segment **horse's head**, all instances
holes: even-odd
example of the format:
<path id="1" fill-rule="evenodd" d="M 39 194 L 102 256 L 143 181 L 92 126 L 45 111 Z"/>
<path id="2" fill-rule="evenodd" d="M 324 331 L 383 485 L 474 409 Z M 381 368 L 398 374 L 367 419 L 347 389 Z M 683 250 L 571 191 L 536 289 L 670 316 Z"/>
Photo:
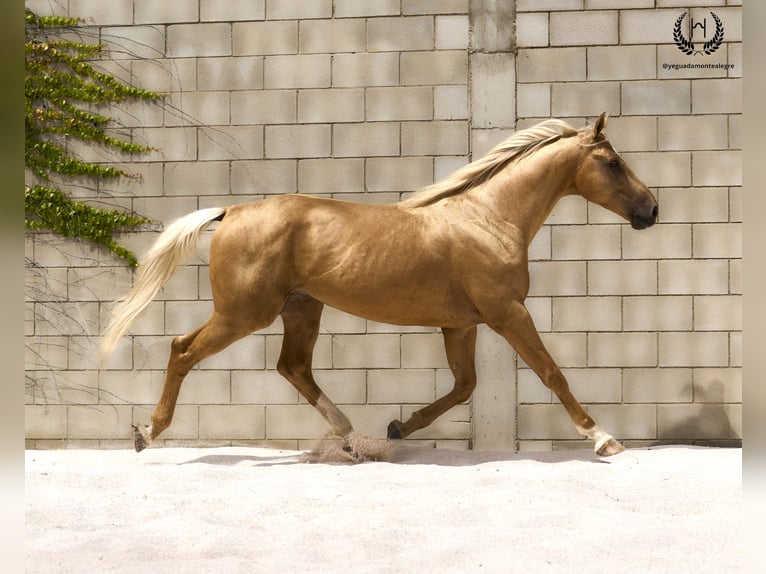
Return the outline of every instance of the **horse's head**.
<path id="1" fill-rule="evenodd" d="M 576 192 L 589 200 L 610 210 L 627 220 L 634 229 L 643 229 L 651 226 L 657 221 L 658 207 L 656 199 L 647 187 L 634 173 L 612 146 L 603 132 L 608 117 L 606 113 L 602 113 L 593 127 L 582 130 L 578 135 L 583 152 L 575 179 Z"/>

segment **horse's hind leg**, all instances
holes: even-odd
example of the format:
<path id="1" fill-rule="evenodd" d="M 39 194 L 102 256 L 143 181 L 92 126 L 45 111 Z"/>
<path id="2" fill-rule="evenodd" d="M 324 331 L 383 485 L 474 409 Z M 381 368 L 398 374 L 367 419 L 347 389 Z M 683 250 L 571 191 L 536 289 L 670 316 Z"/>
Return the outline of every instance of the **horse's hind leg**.
<path id="1" fill-rule="evenodd" d="M 413 413 L 405 423 L 395 420 L 389 424 L 387 434 L 389 439 L 398 439 L 405 438 L 415 431 L 430 425 L 436 418 L 454 406 L 469 399 L 476 385 L 475 350 L 477 330 L 475 326 L 464 329 L 443 329 L 443 334 L 448 363 L 455 379 L 454 387 L 449 393 L 432 404 Z"/>
<path id="2" fill-rule="evenodd" d="M 342 438 L 347 436 L 354 430 L 349 419 L 332 403 L 315 382 L 312 372 L 312 359 L 313 351 L 319 332 L 320 320 L 324 305 L 307 295 L 291 294 L 281 311 L 284 327 L 284 334 L 281 352 L 277 366 L 279 373 L 287 379 L 311 405 L 313 405 L 330 425 L 332 434 Z"/>
<path id="3" fill-rule="evenodd" d="M 150 444 L 171 424 L 177 400 L 183 380 L 190 370 L 202 360 L 222 350 L 234 342 L 255 331 L 268 325 L 273 321 L 273 317 L 260 323 L 246 322 L 240 318 L 234 319 L 215 313 L 208 321 L 193 332 L 177 337 L 173 340 L 161 397 L 151 416 L 151 424 L 139 428 L 134 425 L 134 445 L 137 452 L 144 450 Z"/>

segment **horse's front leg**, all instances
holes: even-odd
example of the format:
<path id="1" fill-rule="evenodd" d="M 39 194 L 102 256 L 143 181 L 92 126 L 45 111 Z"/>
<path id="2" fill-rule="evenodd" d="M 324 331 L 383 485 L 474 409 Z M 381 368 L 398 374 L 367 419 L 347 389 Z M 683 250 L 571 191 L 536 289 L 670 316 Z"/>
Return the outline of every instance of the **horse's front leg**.
<path id="1" fill-rule="evenodd" d="M 448 394 L 431 404 L 413 413 L 405 423 L 396 420 L 389 423 L 387 435 L 389 439 L 400 439 L 405 438 L 415 431 L 430 425 L 436 418 L 454 406 L 469 399 L 476 385 L 475 354 L 475 349 L 477 329 L 475 325 L 464 329 L 456 329 L 442 328 L 448 363 L 455 379 L 454 387 Z"/>
<path id="2" fill-rule="evenodd" d="M 601 456 L 610 456 L 626 450 L 623 446 L 610 435 L 601 429 L 582 407 L 573 395 L 565 378 L 545 347 L 526 307 L 519 301 L 514 301 L 500 313 L 494 313 L 491 321 L 487 321 L 490 327 L 504 337 L 515 349 L 521 357 L 538 376 L 544 384 L 554 392 L 566 410 L 579 433 L 595 442 L 595 452 Z"/>

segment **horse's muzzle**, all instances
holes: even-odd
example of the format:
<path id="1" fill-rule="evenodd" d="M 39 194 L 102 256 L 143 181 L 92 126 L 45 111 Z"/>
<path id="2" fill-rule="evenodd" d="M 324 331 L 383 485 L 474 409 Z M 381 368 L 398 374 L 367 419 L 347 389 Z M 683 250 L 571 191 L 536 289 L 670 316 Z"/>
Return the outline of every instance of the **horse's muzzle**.
<path id="1" fill-rule="evenodd" d="M 634 212 L 630 222 L 633 229 L 640 230 L 650 227 L 656 223 L 658 218 L 658 205 L 655 203 L 650 209 L 643 213 L 638 211 Z"/>

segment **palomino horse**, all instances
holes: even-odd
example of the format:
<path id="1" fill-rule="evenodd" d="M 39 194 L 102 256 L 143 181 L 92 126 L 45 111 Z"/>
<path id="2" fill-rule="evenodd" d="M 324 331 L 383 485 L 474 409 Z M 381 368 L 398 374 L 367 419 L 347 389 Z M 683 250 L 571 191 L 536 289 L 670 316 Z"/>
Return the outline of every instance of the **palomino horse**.
<path id="1" fill-rule="evenodd" d="M 567 381 L 543 344 L 524 303 L 529 287 L 528 246 L 559 198 L 576 193 L 618 214 L 639 230 L 655 224 L 658 210 L 656 199 L 612 147 L 602 130 L 608 118 L 603 113 L 593 126 L 578 131 L 560 120 L 549 120 L 510 136 L 483 157 L 398 204 L 370 205 L 298 195 L 281 196 L 249 204 L 201 210 L 185 216 L 168 227 L 149 251 L 138 273 L 134 287 L 116 311 L 104 335 L 102 350 L 107 357 L 130 324 L 149 304 L 182 261 L 195 251 L 199 233 L 211 222 L 220 221 L 210 243 L 209 270 L 213 299 L 213 314 L 200 328 L 173 340 L 162 394 L 147 426 L 135 427 L 135 450 L 143 450 L 170 425 L 183 378 L 198 362 L 281 317 L 285 329 L 277 370 L 323 415 L 335 436 L 348 437 L 353 430 L 349 420 L 320 389 L 312 376 L 312 354 L 325 304 L 357 316 L 383 323 L 440 327 L 455 383 L 451 392 L 413 414 L 407 422 L 391 421 L 387 433 L 389 439 L 401 439 L 424 427 L 453 406 L 469 399 L 477 382 L 474 362 L 477 324 L 484 323 L 505 338 L 546 385 L 554 391 L 580 433 L 595 442 L 595 451 L 604 457 L 623 451 L 624 447 L 596 424 L 571 393 Z"/>

